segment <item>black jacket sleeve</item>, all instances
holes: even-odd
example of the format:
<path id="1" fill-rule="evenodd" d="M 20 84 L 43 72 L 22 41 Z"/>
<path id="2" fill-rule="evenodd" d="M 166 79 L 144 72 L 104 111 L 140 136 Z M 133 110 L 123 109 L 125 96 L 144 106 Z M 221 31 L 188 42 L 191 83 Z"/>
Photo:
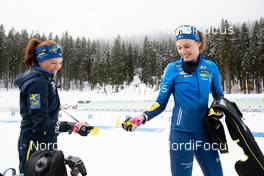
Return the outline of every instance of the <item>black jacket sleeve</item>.
<path id="1" fill-rule="evenodd" d="M 75 122 L 74 122 L 61 121 L 57 123 L 57 128 L 59 132 L 71 132 L 74 126 Z"/>

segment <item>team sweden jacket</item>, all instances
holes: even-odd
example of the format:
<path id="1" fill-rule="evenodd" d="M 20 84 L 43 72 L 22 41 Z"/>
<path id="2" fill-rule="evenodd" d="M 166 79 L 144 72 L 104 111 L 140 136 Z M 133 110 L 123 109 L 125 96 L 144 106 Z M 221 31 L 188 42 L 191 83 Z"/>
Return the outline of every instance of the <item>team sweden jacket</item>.
<path id="1" fill-rule="evenodd" d="M 199 55 L 199 62 L 198 66 L 196 70 L 190 74 L 183 71 L 182 67 L 182 63 L 184 62 L 182 58 L 174 62 L 168 64 L 164 72 L 159 94 L 155 103 L 147 110 L 143 113 L 147 118 L 149 120 L 161 113 L 165 108 L 168 102 L 170 96 L 172 93 L 174 100 L 174 104 L 171 121 L 171 130 L 175 130 L 180 131 L 198 133 L 205 133 L 205 128 L 203 122 L 203 118 L 207 112 L 208 107 L 209 95 L 210 91 L 214 98 L 223 97 L 223 92 L 221 87 L 220 76 L 218 69 L 215 63 L 209 60 L 205 59 L 203 55 Z"/>
<path id="2" fill-rule="evenodd" d="M 58 114 L 60 107 L 60 102 L 58 94 L 56 85 L 53 79 L 54 75 L 38 67 L 33 67 L 33 68 L 24 73 L 19 75 L 16 80 L 16 83 L 20 89 L 20 113 L 22 117 L 21 126 L 21 134 L 31 139 L 43 142 L 48 142 L 56 140 L 57 136 L 59 132 L 55 130 L 58 119 Z"/>

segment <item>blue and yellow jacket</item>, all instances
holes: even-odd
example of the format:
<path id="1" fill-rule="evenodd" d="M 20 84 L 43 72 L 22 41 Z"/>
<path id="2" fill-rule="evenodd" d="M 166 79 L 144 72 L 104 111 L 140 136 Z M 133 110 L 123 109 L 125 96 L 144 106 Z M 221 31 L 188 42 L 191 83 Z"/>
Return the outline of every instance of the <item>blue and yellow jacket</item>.
<path id="1" fill-rule="evenodd" d="M 56 127 L 58 120 L 58 113 L 60 109 L 60 101 L 59 96 L 57 90 L 56 84 L 53 79 L 54 75 L 44 70 L 39 67 L 34 67 L 23 74 L 21 74 L 17 77 L 15 82 L 18 86 L 20 90 L 20 113 L 22 117 L 21 126 L 21 131 L 20 133 L 30 139 L 42 142 L 49 142 L 56 141 L 59 131 L 56 131 Z"/>
<path id="2" fill-rule="evenodd" d="M 215 63 L 209 60 L 205 59 L 203 55 L 199 55 L 199 63 L 197 69 L 193 72 L 189 74 L 184 72 L 182 67 L 183 59 L 180 59 L 174 62 L 168 64 L 165 70 L 163 75 L 163 79 L 161 83 L 160 90 L 158 97 L 155 103 L 147 110 L 142 114 L 149 120 L 161 113 L 165 108 L 168 102 L 170 96 L 172 93 L 174 100 L 174 106 L 172 114 L 171 123 L 171 130 L 175 130 L 180 131 L 198 133 L 205 133 L 205 128 L 203 122 L 203 118 L 207 112 L 208 107 L 209 95 L 210 91 L 214 98 L 223 97 L 224 95 L 221 87 L 220 76 L 218 69 Z"/>

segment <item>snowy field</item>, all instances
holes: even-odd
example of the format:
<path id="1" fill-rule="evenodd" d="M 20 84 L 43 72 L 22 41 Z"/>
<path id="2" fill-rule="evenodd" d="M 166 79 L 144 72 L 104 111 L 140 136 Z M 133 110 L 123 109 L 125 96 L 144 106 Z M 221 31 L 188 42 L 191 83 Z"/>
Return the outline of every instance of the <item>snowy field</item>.
<path id="1" fill-rule="evenodd" d="M 142 102 L 149 103 L 155 100 L 157 94 L 148 92 L 143 94 L 130 94 L 122 93 L 115 95 L 107 95 L 84 92 L 71 91 L 69 92 L 60 92 L 61 102 L 64 106 L 75 107 L 78 101 L 88 100 L 96 103 L 92 106 L 95 106 L 105 101 L 105 111 L 101 109 L 88 111 L 84 108 L 80 109 L 69 109 L 68 111 L 79 119 L 90 122 L 91 124 L 101 128 L 100 133 L 96 136 L 90 136 L 84 137 L 74 134 L 70 135 L 66 134 L 60 134 L 58 144 L 60 150 L 63 150 L 65 156 L 71 155 L 80 157 L 85 164 L 89 176 L 103 176 L 107 175 L 114 176 L 170 176 L 168 139 L 169 129 L 168 131 L 171 104 L 168 106 L 166 111 L 145 125 L 136 132 L 130 133 L 123 131 L 120 127 L 120 122 L 128 115 L 132 116 L 138 114 L 137 110 L 139 105 L 144 109 L 146 105 Z M 18 169 L 17 139 L 19 134 L 20 118 L 18 110 L 19 94 L 18 90 L 14 90 L 8 91 L 0 90 L 0 133 L 1 143 L 0 158 L 0 172 L 7 168 L 12 167 Z M 247 112 L 243 112 L 245 121 L 255 136 L 260 148 L 264 153 L 264 112 L 251 110 Z M 234 169 L 234 163 L 244 157 L 242 149 L 235 144 L 228 135 L 229 153 L 221 155 L 221 159 L 225 176 L 233 176 L 237 175 Z M 241 106 L 245 107 L 254 104 L 251 100 L 256 99 L 262 103 L 264 95 L 226 95 L 227 98 L 235 99 L 240 98 L 248 101 L 250 105 L 241 100 Z M 194 161 L 193 176 L 202 176 L 200 169 L 196 161 Z M 114 100 L 119 101 L 123 101 L 121 110 L 111 103 Z M 60 114 L 60 120 L 67 120 L 72 121 L 67 115 L 62 112 Z M 137 107 L 133 108 L 135 104 L 128 102 L 134 102 L 138 101 Z M 262 108 L 262 106 L 257 104 L 253 107 Z M 123 106 L 128 106 L 125 111 Z M 111 107 L 114 111 L 110 111 Z"/>

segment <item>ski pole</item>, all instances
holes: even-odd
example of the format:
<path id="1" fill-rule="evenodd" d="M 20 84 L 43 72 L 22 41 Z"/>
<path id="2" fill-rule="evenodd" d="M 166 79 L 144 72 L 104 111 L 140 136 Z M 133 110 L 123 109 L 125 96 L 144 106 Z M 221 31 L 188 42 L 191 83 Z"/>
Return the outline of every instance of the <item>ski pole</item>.
<path id="1" fill-rule="evenodd" d="M 77 122 L 81 122 L 80 121 L 66 110 L 66 108 L 65 108 L 61 106 L 60 105 L 61 110 L 70 117 Z M 92 135 L 97 135 L 98 134 L 100 129 L 96 127 L 95 127 L 90 131 Z"/>
<path id="2" fill-rule="evenodd" d="M 64 107 L 60 106 L 62 111 L 68 115 L 70 117 L 77 122 L 79 122 L 79 120 L 77 119 L 67 111 Z"/>

